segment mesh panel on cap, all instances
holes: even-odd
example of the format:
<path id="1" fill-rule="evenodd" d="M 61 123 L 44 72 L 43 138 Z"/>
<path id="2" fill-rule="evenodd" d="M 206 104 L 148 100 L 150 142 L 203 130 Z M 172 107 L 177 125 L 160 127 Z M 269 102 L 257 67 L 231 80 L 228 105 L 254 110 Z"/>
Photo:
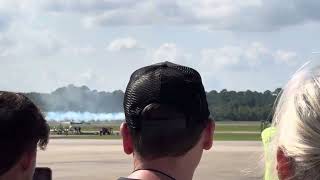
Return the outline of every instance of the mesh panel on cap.
<path id="1" fill-rule="evenodd" d="M 164 101 L 170 104 L 174 104 L 182 112 L 190 118 L 195 119 L 188 122 L 189 123 L 196 123 L 201 120 L 208 118 L 209 112 L 206 101 L 206 97 L 199 73 L 191 68 L 183 66 L 175 65 L 170 68 L 166 69 L 165 73 L 163 73 L 162 78 L 161 95 L 160 95 L 162 103 Z"/>
<path id="2" fill-rule="evenodd" d="M 185 78 L 189 80 L 197 82 L 201 82 L 201 77 L 199 73 L 191 68 L 184 66 L 179 66 L 175 65 L 177 66 L 172 66 L 176 69 L 182 72 L 183 73 L 184 73 Z"/>
<path id="3" fill-rule="evenodd" d="M 144 68 L 137 71 L 132 75 L 127 87 L 124 100 L 124 109 L 126 117 L 127 122 L 130 127 L 135 128 L 139 127 L 139 122 L 134 120 L 139 118 L 140 113 L 146 105 L 153 101 L 157 101 L 159 99 L 160 89 L 160 72 L 153 68 L 149 69 L 151 66 Z M 156 71 L 150 71 L 154 69 Z"/>

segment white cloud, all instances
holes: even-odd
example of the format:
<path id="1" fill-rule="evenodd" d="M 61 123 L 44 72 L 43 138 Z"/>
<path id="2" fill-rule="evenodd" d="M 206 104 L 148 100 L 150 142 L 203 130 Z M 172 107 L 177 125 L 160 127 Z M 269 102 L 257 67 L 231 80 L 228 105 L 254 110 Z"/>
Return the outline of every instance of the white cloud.
<path id="1" fill-rule="evenodd" d="M 201 51 L 202 60 L 200 64 L 200 66 L 206 69 L 209 68 L 214 68 L 214 70 L 222 68 L 226 66 L 234 65 L 239 63 L 241 60 L 242 53 L 243 53 L 241 48 L 232 46 L 227 46 L 229 47 L 225 47 L 213 49 L 205 49 Z"/>
<path id="2" fill-rule="evenodd" d="M 239 46 L 226 46 L 221 48 L 217 48 L 203 49 L 201 52 L 202 60 L 200 64 L 203 67 L 219 69 L 226 67 L 226 66 L 243 65 L 248 66 L 246 65 L 253 66 L 259 64 L 269 54 L 269 51 L 262 43 L 258 42 L 254 42 L 245 47 Z"/>
<path id="3" fill-rule="evenodd" d="M 202 56 L 200 64 L 202 68 L 207 69 L 213 68 L 216 70 L 221 70 L 226 67 L 241 66 L 241 67 L 246 66 L 256 66 L 263 63 L 268 61 L 269 63 L 273 62 L 277 63 L 280 62 L 287 63 L 292 63 L 296 60 L 297 54 L 296 52 L 281 50 L 273 50 L 270 48 L 268 48 L 263 44 L 259 42 L 253 42 L 247 46 L 241 47 L 243 46 L 227 46 L 220 48 L 203 49 L 201 52 L 201 56 Z"/>
<path id="4" fill-rule="evenodd" d="M 245 48 L 244 51 L 244 59 L 245 57 L 248 61 L 250 65 L 254 65 L 260 61 L 262 60 L 259 58 L 262 58 L 267 55 L 268 55 L 269 51 L 262 43 L 258 42 L 254 42 L 250 44 L 249 47 Z"/>
<path id="5" fill-rule="evenodd" d="M 225 0 L 221 1 L 217 0 L 204 0 L 196 1 L 198 0 L 193 0 L 188 2 L 187 4 L 186 2 L 188 9 L 189 7 L 196 17 L 201 18 L 215 19 L 222 18 L 230 17 L 236 15 L 240 10 L 241 12 L 241 8 L 256 8 L 262 5 L 262 1 L 260 0 L 248 0 L 244 1 L 240 0 Z"/>
<path id="6" fill-rule="evenodd" d="M 155 1 L 143 0 L 138 1 L 132 0 L 45 0 L 41 1 L 33 0 L 7 0 L 5 1 L 0 1 L 0 31 L 11 25 L 10 24 L 18 17 L 30 18 L 40 16 L 47 15 L 51 13 L 69 15 L 73 13 L 80 18 L 87 27 L 99 26 L 148 25 L 189 25 L 206 27 L 213 30 L 222 29 L 236 31 L 267 31 L 276 30 L 284 27 L 311 22 L 320 22 L 320 13 L 318 10 L 320 7 L 320 1 L 316 0 L 301 1 L 283 0 L 245 0 L 191 0 L 187 1 L 183 0 L 153 0 Z"/>
<path id="7" fill-rule="evenodd" d="M 219 81 L 221 88 L 235 87 L 240 85 L 244 88 L 249 87 L 267 87 L 272 83 L 264 83 L 258 84 L 260 79 L 267 77 L 273 80 L 278 80 L 290 75 L 283 73 L 280 78 L 273 68 L 280 68 L 279 72 L 285 71 L 290 66 L 283 66 L 297 61 L 297 57 L 311 49 L 317 48 L 317 42 L 310 38 L 312 33 L 308 33 L 309 38 L 302 37 L 292 40 L 292 36 L 311 30 L 316 33 L 317 28 L 304 27 L 286 28 L 278 32 L 269 32 L 248 34 L 241 32 L 230 38 L 228 32 L 215 30 L 248 31 L 267 31 L 308 22 L 318 22 L 320 18 L 319 11 L 319 1 L 259 0 L 152 0 L 54 0 L 5 0 L 0 2 L 0 57 L 3 69 L 2 76 L 6 75 L 8 79 L 3 80 L 0 85 L 7 89 L 22 90 L 49 91 L 66 84 L 73 83 L 80 85 L 85 84 L 103 90 L 112 90 L 125 87 L 131 72 L 135 69 L 153 62 L 166 61 L 171 61 L 193 67 L 206 75 L 206 82 L 211 84 L 210 88 L 217 87 L 215 83 Z M 216 34 L 199 32 L 188 27 L 207 27 L 210 31 L 214 30 Z M 109 44 L 105 44 L 107 39 L 127 36 L 128 32 L 134 34 L 134 38 L 130 37 L 116 39 Z M 133 51 L 136 53 L 109 53 L 111 52 L 143 48 L 143 51 Z M 83 22 L 93 29 L 83 29 Z M 145 39 L 146 46 L 140 44 L 140 39 Z M 264 74 L 260 76 L 257 71 L 262 69 Z M 236 76 L 238 82 L 234 83 L 232 76 Z M 256 39 L 260 41 L 246 44 Z M 34 83 L 34 79 L 39 79 L 39 83 Z M 281 66 L 273 65 L 281 62 Z M 262 42 L 269 43 L 266 47 Z M 252 78 L 258 79 L 252 83 Z M 300 50 L 295 53 L 293 49 Z M 283 50 L 292 49 L 293 51 Z"/>
<path id="8" fill-rule="evenodd" d="M 108 46 L 107 49 L 110 51 L 117 51 L 126 50 L 139 49 L 141 48 L 138 43 L 137 40 L 131 37 L 126 37 L 128 38 L 121 38 L 113 40 Z"/>
<path id="9" fill-rule="evenodd" d="M 167 61 L 173 62 L 185 65 L 188 64 L 190 65 L 191 56 L 192 56 L 191 54 L 186 52 L 182 49 L 178 47 L 177 46 L 175 43 L 163 43 L 159 48 L 152 50 L 152 61 L 153 63 Z"/>
<path id="10" fill-rule="evenodd" d="M 292 63 L 293 59 L 294 61 L 297 56 L 297 53 L 292 51 L 280 50 L 276 51 L 273 55 L 275 60 L 279 62 L 288 63 Z"/>
<path id="11" fill-rule="evenodd" d="M 41 58 L 49 56 L 53 56 L 58 54 L 64 50 L 67 46 L 67 41 L 57 36 L 55 32 L 48 29 L 39 29 L 28 27 L 29 24 L 18 24 L 11 27 L 7 34 L 8 38 L 16 44 L 12 47 L 15 55 L 18 56 L 41 57 Z"/>
<path id="12" fill-rule="evenodd" d="M 67 0 L 46 0 L 46 1 L 43 6 L 46 9 L 50 11 L 59 12 L 74 12 L 83 13 L 98 12 L 102 12 L 107 10 L 111 10 L 121 8 L 127 8 L 137 3 L 133 0 L 123 0 L 119 1 L 115 0 Z"/>
<path id="13" fill-rule="evenodd" d="M 50 13 L 67 15 L 74 14 L 83 21 L 84 25 L 88 27 L 97 26 L 117 26 L 156 25 L 188 25 L 204 27 L 213 30 L 252 31 L 267 31 L 276 30 L 284 27 L 312 22 L 320 22 L 320 1 L 316 0 L 301 1 L 283 0 L 218 0 L 153 0 L 155 1 L 143 0 L 138 1 L 132 0 L 45 0 L 41 1 L 33 0 L 5 0 L 0 2 L 0 31 L 4 30 L 20 17 L 33 19 L 35 17 L 50 15 Z"/>
<path id="14" fill-rule="evenodd" d="M 255 6 L 260 3 L 253 3 L 260 0 L 240 1 L 235 2 L 228 0 L 223 1 L 211 0 L 193 0 L 189 1 L 175 0 L 176 1 L 168 0 L 160 0 L 152 1 L 144 0 L 142 1 L 137 1 L 129 6 L 122 4 L 121 8 L 117 7 L 111 9 L 107 8 L 103 11 L 92 13 L 87 13 L 84 19 L 85 25 L 89 27 L 98 26 L 138 25 L 171 24 L 200 25 L 198 24 L 206 25 L 210 25 L 210 27 L 223 28 L 228 28 L 233 24 L 232 19 L 238 16 L 239 11 L 238 8 L 246 8 L 251 6 Z"/>
<path id="15" fill-rule="evenodd" d="M 24 57 L 28 56 L 39 55 L 46 56 L 55 54 L 63 48 L 63 40 L 57 37 L 55 32 L 50 29 L 43 28 L 43 24 L 37 18 L 41 17 L 38 16 L 44 1 L 39 2 L 35 0 L 5 0 L 0 2 L 0 43 L 1 55 L 4 56 L 24 56 Z M 45 16 L 44 14 L 41 15 Z"/>
<path id="16" fill-rule="evenodd" d="M 138 25 L 171 24 L 200 25 L 209 27 L 211 29 L 225 29 L 237 31 L 266 31 L 275 30 L 283 27 L 315 21 L 320 22 L 320 12 L 318 11 L 320 4 L 318 0 L 299 1 L 283 0 L 245 0 L 191 0 L 187 1 L 183 0 L 153 0 L 155 1 L 143 0 L 138 1 L 130 0 L 119 1 L 117 0 L 72 0 L 66 1 L 60 0 L 52 1 L 46 0 L 42 8 L 46 11 L 58 13 L 73 12 L 71 13 L 83 14 L 85 24 L 91 26 L 107 26 L 130 25 Z"/>

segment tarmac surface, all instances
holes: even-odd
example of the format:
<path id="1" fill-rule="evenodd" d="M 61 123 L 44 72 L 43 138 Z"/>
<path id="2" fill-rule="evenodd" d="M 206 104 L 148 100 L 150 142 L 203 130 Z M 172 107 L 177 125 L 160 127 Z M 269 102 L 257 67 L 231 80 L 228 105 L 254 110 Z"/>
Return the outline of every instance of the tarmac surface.
<path id="1" fill-rule="evenodd" d="M 46 151 L 38 151 L 38 158 L 37 167 L 50 167 L 53 172 L 53 180 L 109 180 L 116 179 L 121 176 L 127 176 L 132 170 L 132 157 L 124 154 L 122 150 L 121 140 L 84 140 L 62 139 L 51 139 Z M 262 179 L 263 173 L 263 163 L 262 156 L 263 152 L 262 143 L 257 141 L 219 141 L 214 143 L 214 147 L 209 151 L 205 151 L 199 166 L 196 171 L 194 177 L 195 180 L 255 180 Z"/>

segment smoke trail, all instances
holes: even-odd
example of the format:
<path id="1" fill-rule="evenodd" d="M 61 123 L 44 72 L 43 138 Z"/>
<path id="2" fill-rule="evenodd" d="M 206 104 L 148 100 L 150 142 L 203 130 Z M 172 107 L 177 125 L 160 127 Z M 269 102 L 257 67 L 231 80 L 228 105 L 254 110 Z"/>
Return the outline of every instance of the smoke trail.
<path id="1" fill-rule="evenodd" d="M 77 112 L 69 111 L 67 112 L 49 112 L 45 113 L 47 121 L 48 120 L 63 121 L 67 120 L 82 121 L 89 121 L 93 120 L 97 121 L 112 120 L 124 120 L 125 118 L 125 117 L 124 113 L 120 112 L 114 113 L 99 113 L 81 112 Z"/>

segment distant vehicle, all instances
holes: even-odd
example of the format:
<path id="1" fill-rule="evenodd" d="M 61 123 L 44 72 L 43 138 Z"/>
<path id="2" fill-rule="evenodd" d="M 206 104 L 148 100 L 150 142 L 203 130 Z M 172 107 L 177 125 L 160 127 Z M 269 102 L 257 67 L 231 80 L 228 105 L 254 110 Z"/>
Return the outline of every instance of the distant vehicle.
<path id="1" fill-rule="evenodd" d="M 113 128 L 109 127 L 102 127 L 100 131 L 99 132 L 100 136 L 105 135 L 112 135 L 113 133 Z"/>

